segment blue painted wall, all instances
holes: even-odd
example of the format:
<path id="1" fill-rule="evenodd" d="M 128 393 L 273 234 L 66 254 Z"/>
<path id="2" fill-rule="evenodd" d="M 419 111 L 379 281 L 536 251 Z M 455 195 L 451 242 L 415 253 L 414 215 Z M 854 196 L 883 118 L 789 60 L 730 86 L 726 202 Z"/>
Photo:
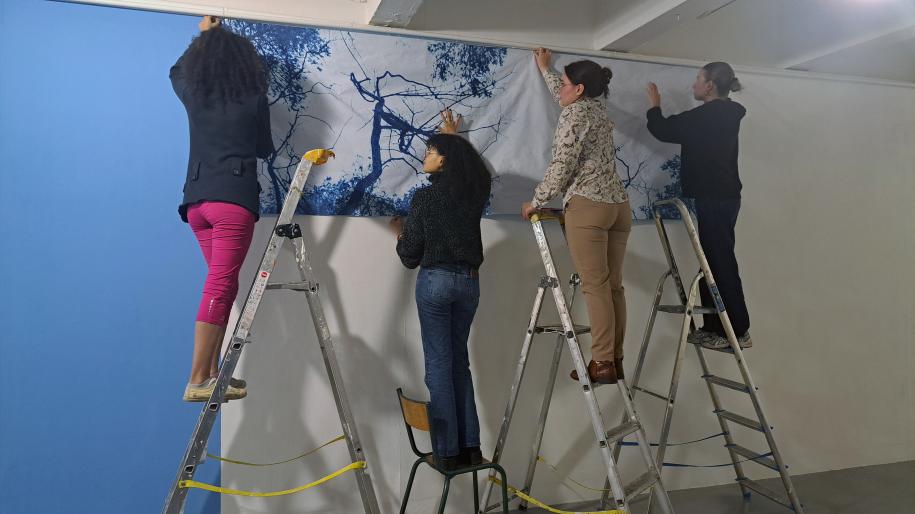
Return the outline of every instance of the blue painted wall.
<path id="1" fill-rule="evenodd" d="M 196 33 L 196 18 L 33 0 L 0 0 L 0 513 L 154 513 L 160 510 L 199 411 L 198 404 L 184 404 L 180 398 L 190 365 L 193 322 L 206 268 L 190 229 L 179 220 L 176 210 L 187 157 L 187 119 L 168 82 L 168 69 Z M 187 513 L 219 512 L 219 498 L 193 490 Z M 218 466 L 210 461 L 197 476 L 203 481 L 218 481 Z M 218 426 L 210 447 L 218 451 Z"/>

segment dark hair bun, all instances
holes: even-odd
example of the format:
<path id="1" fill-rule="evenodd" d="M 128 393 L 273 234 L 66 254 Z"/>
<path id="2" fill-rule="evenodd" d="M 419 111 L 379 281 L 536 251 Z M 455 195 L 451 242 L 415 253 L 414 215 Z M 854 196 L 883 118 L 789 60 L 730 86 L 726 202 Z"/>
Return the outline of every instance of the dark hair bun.
<path id="1" fill-rule="evenodd" d="M 738 79 L 737 77 L 734 77 L 731 82 L 729 89 L 732 92 L 736 92 L 741 90 L 742 89 L 742 85 Z"/>
<path id="2" fill-rule="evenodd" d="M 612 70 L 608 67 L 603 67 L 602 70 L 607 84 L 608 82 L 608 85 L 613 76 L 613 74 Z"/>
<path id="3" fill-rule="evenodd" d="M 600 96 L 606 97 L 608 93 L 608 86 L 609 82 L 612 77 L 612 71 L 606 67 L 602 67 L 594 61 L 588 60 L 582 60 L 571 63 L 563 68 L 566 75 L 572 84 L 584 86 L 584 95 L 593 98 Z"/>

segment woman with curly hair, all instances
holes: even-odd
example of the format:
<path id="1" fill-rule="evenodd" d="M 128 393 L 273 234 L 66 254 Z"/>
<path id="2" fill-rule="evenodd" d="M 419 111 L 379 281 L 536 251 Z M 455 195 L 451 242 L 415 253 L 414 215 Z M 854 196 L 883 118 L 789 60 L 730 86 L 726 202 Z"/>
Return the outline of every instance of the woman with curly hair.
<path id="1" fill-rule="evenodd" d="M 219 363 L 219 350 L 225 333 L 231 306 L 237 294 L 239 273 L 251 241 L 255 222 L 259 216 L 259 187 L 257 179 L 257 157 L 264 158 L 274 151 L 266 93 L 267 83 L 261 58 L 248 40 L 222 28 L 218 18 L 206 15 L 199 24 L 200 32 L 170 71 L 170 78 L 175 92 L 187 111 L 190 136 L 190 150 L 183 200 L 178 210 L 183 221 L 189 223 L 198 241 L 208 268 L 208 272 L 196 319 L 191 373 L 184 395 L 184 401 L 206 401 L 214 390 Z M 232 378 L 225 399 L 241 399 L 247 394 L 245 381 Z"/>
<path id="2" fill-rule="evenodd" d="M 468 342 L 471 327 L 479 302 L 480 290 L 478 270 L 483 261 L 480 221 L 490 197 L 491 175 L 483 159 L 470 142 L 457 134 L 461 119 L 447 110 L 441 113 L 444 121 L 441 131 L 428 139 L 422 167 L 432 183 L 414 194 L 407 219 L 395 218 L 390 222 L 398 238 L 396 252 L 407 268 L 421 267 L 416 282 L 416 301 L 420 324 L 425 367 L 425 382 L 430 392 L 430 415 L 436 437 L 432 443 L 436 466 L 445 471 L 482 463 L 479 424 L 469 361 Z"/>

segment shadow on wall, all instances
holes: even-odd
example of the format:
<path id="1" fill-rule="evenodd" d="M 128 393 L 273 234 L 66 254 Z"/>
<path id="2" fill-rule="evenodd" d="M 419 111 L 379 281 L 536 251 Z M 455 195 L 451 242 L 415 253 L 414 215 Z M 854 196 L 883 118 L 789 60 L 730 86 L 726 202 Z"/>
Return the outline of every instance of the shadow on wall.
<path id="1" fill-rule="evenodd" d="M 268 291 L 260 305 L 252 331 L 252 343 L 243 355 L 236 377 L 248 371 L 249 395 L 245 402 L 229 404 L 238 410 L 232 418 L 231 438 L 225 437 L 226 454 L 232 458 L 261 462 L 284 460 L 316 447 L 343 433 L 336 409 L 323 357 L 305 294 L 287 291 Z M 341 371 L 343 385 L 358 423 L 357 427 L 379 502 L 399 495 L 377 477 L 383 457 L 379 447 L 382 443 L 375 428 L 379 422 L 392 414 L 390 407 L 378 401 L 377 388 L 393 391 L 395 381 L 388 366 L 379 366 L 383 353 L 389 363 L 398 342 L 386 337 L 370 345 L 352 332 L 343 304 L 339 276 L 328 264 L 340 244 L 347 217 L 330 218 L 322 237 L 317 236 L 312 218 L 297 216 L 306 250 L 320 286 L 320 297 Z M 342 467 L 350 461 L 345 441 L 341 441 L 305 458 L 271 468 L 234 468 L 227 475 L 239 481 L 226 486 L 260 491 L 277 490 L 301 485 Z M 305 506 L 323 506 L 323 511 L 345 512 L 362 510 L 361 497 L 354 490 L 354 475 L 351 471 L 333 482 L 300 494 L 267 499 L 271 511 L 300 512 Z M 267 216 L 260 221 L 241 275 L 241 286 L 234 315 L 242 309 L 276 218 Z M 286 243 L 280 253 L 271 282 L 300 281 L 292 244 Z M 264 500 L 229 496 L 223 512 L 239 512 L 264 508 Z M 399 319 L 389 316 L 383 335 L 396 332 Z M 406 301 L 408 290 L 393 292 L 398 301 Z M 331 141 L 321 141 L 311 146 L 324 147 Z M 316 397 L 321 399 L 321 405 L 311 405 Z M 361 370 L 371 370 L 370 376 L 360 374 Z M 258 333 L 267 334 L 269 338 L 258 339 Z"/>

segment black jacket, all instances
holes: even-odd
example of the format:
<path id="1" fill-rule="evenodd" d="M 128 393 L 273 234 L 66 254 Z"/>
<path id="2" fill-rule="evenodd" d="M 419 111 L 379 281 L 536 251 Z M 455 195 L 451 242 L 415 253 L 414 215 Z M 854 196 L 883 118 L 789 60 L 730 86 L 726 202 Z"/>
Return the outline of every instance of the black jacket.
<path id="1" fill-rule="evenodd" d="M 260 188 L 257 178 L 257 157 L 264 158 L 274 151 L 267 98 L 264 94 L 247 96 L 233 103 L 198 97 L 190 94 L 182 69 L 183 56 L 170 70 L 170 78 L 175 92 L 184 105 L 188 116 L 190 139 L 190 148 L 183 200 L 178 210 L 183 221 L 187 222 L 186 210 L 189 205 L 206 200 L 234 203 L 244 207 L 259 217 L 259 196 Z"/>
<path id="2" fill-rule="evenodd" d="M 681 175 L 683 196 L 702 199 L 740 199 L 742 186 L 738 171 L 738 135 L 741 121 L 747 110 L 739 103 L 726 99 L 721 99 L 708 102 L 691 110 L 665 118 L 657 106 L 647 112 L 647 126 L 652 135 L 661 141 L 681 144 Z"/>

